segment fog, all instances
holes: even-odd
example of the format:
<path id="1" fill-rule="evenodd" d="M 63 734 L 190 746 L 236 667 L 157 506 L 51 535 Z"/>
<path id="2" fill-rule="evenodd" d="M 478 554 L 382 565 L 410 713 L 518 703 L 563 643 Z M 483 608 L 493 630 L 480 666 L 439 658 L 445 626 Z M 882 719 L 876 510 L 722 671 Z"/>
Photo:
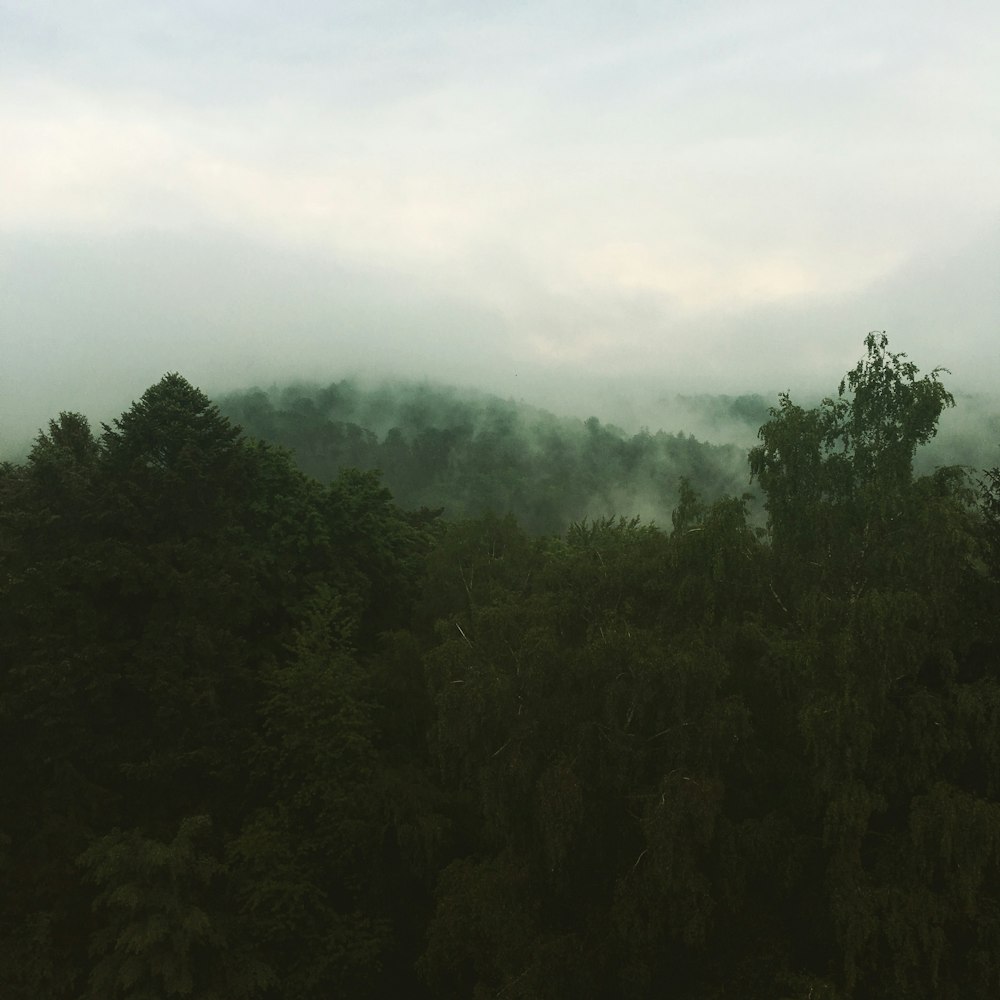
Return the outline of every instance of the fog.
<path id="1" fill-rule="evenodd" d="M 984 414 L 1000 372 L 1000 136 L 995 127 L 1000 74 L 991 43 L 1000 29 L 996 5 L 963 1 L 947 13 L 928 5 L 851 3 L 817 13 L 783 1 L 757 9 L 720 1 L 692 11 L 678 5 L 508 4 L 487 14 L 443 2 L 417 14 L 403 5 L 246 5 L 237 11 L 215 3 L 77 5 L 58 1 L 43 5 L 0 5 L 0 348 L 0 454 L 16 454 L 60 410 L 80 410 L 96 422 L 118 414 L 166 371 L 179 371 L 210 394 L 298 380 L 425 378 L 635 430 L 661 428 L 744 444 L 745 428 L 714 426 L 690 399 L 709 394 L 817 397 L 832 390 L 861 354 L 865 333 L 880 329 L 923 370 L 945 365 L 949 389 L 979 396 Z"/>
<path id="2" fill-rule="evenodd" d="M 300 251 L 278 251 L 213 232 L 192 239 L 148 232 L 101 239 L 7 239 L 0 285 L 6 346 L 0 378 L 3 454 L 19 453 L 47 420 L 62 410 L 81 410 L 94 421 L 111 419 L 165 372 L 177 370 L 211 394 L 308 378 L 322 382 L 346 377 L 422 379 L 485 391 L 571 416 L 596 415 L 633 433 L 642 427 L 692 433 L 702 439 L 747 444 L 746 427 L 724 427 L 689 402 L 700 396 L 759 394 L 771 405 L 782 390 L 806 401 L 834 391 L 839 378 L 860 358 L 864 333 L 875 328 L 887 330 L 893 349 L 905 351 L 923 371 L 942 365 L 951 371 L 944 381 L 954 392 L 978 395 L 977 409 L 985 410 L 1000 370 L 1000 343 L 994 319 L 1000 315 L 1000 284 L 992 279 L 1000 247 L 997 237 L 977 241 L 957 256 L 923 261 L 846 301 L 820 300 L 711 316 L 669 319 L 666 307 L 641 299 L 528 302 L 515 322 L 467 288 L 449 289 L 413 274 L 364 268 Z M 622 331 L 617 342 L 568 357 L 549 357 L 533 340 L 541 329 L 563 337 L 569 354 L 575 328 Z"/>

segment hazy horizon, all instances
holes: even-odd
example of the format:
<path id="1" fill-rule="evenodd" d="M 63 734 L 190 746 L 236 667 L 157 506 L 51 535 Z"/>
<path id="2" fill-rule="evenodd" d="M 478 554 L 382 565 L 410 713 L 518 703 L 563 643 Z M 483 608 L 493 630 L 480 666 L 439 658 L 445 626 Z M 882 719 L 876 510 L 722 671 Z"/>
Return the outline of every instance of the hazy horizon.
<path id="1" fill-rule="evenodd" d="M 1000 8 L 988 3 L 924 4 L 681 4 L 509 3 L 486 11 L 446 1 L 429 5 L 292 3 L 73 4 L 58 0 L 44 5 L 0 5 L 0 344 L 0 452 L 19 447 L 61 409 L 109 420 L 167 371 L 178 371 L 210 393 L 301 379 L 427 378 L 584 416 L 649 422 L 648 400 L 686 393 L 828 393 L 862 354 L 865 333 L 877 328 L 924 371 L 946 365 L 952 390 L 991 393 L 1000 375 L 1000 78 L 993 41 L 1000 33 Z"/>

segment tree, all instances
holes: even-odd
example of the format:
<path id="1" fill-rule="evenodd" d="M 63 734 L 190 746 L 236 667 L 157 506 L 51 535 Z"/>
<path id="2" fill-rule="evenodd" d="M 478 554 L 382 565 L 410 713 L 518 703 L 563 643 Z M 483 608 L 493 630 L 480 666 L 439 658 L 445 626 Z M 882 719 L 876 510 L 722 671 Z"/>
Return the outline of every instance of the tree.
<path id="1" fill-rule="evenodd" d="M 453 603 L 439 625 L 439 641 L 424 658 L 436 708 L 431 740 L 446 785 L 467 807 L 469 850 L 442 873 L 422 967 L 435 995 L 646 996 L 707 974 L 703 956 L 719 946 L 742 904 L 741 848 L 729 819 L 730 777 L 746 773 L 736 762 L 747 751 L 748 715 L 733 691 L 723 644 L 703 626 L 709 616 L 686 594 L 687 623 L 679 612 L 671 538 L 633 518 L 575 524 L 563 539 L 527 547 L 508 523 L 485 520 L 462 526 L 469 545 L 434 565 L 453 584 L 438 596 Z M 747 561 L 742 504 L 713 509 L 687 541 L 701 540 L 723 577 L 726 563 Z M 678 561 L 696 560 L 689 548 Z"/>
<path id="2" fill-rule="evenodd" d="M 320 588 L 292 644 L 289 658 L 266 676 L 266 696 L 260 706 L 261 736 L 248 748 L 258 801 L 229 847 L 239 906 L 257 951 L 268 957 L 283 987 L 282 995 L 297 1000 L 326 997 L 340 989 L 358 997 L 372 995 L 379 981 L 380 967 L 390 939 L 387 922 L 372 910 L 368 887 L 373 880 L 379 837 L 379 804 L 374 789 L 378 762 L 373 743 L 372 706 L 365 700 L 365 677 L 352 653 L 358 615 L 328 588 Z"/>
<path id="3" fill-rule="evenodd" d="M 816 925 L 830 927 L 828 958 L 847 996 L 893 997 L 931 991 L 940 996 L 983 995 L 997 988 L 1000 966 L 987 958 L 1000 944 L 998 840 L 1000 817 L 990 791 L 998 777 L 994 756 L 985 768 L 973 748 L 982 745 L 981 721 L 970 718 L 969 703 L 995 704 L 995 677 L 969 654 L 984 611 L 982 563 L 977 560 L 977 519 L 964 472 L 947 468 L 917 478 L 911 469 L 915 450 L 934 436 L 941 412 L 954 401 L 940 381 L 941 368 L 919 378 L 916 366 L 890 351 L 884 335 L 869 334 L 864 358 L 819 407 L 807 411 L 782 396 L 750 457 L 751 468 L 765 492 L 772 549 L 769 653 L 794 704 L 802 755 L 809 765 L 798 822 L 813 830 L 814 860 L 804 870 L 820 870 L 825 900 Z M 971 825 L 979 831 L 973 841 L 963 834 Z M 824 950 L 814 946 L 813 963 Z"/>
<path id="4" fill-rule="evenodd" d="M 288 658 L 288 644 L 321 583 L 340 584 L 326 492 L 294 469 L 285 453 L 247 442 L 199 391 L 174 374 L 154 386 L 96 440 L 80 416 L 64 413 L 40 435 L 26 463 L 0 471 L 0 716 L 7 750 L 0 765 L 5 807 L 6 864 L 0 868 L 0 930 L 12 944 L 0 958 L 0 990 L 17 997 L 66 996 L 87 964 L 90 895 L 75 861 L 88 844 L 117 827 L 147 843 L 169 844 L 184 817 L 212 814 L 220 841 L 236 834 L 255 791 L 246 765 L 271 669 Z M 349 606 L 353 594 L 349 579 L 341 602 Z"/>
<path id="5" fill-rule="evenodd" d="M 870 333 L 865 340 L 866 356 L 841 380 L 836 398 L 824 398 L 818 408 L 806 410 L 794 404 L 786 393 L 759 432 L 761 444 L 750 451 L 750 469 L 765 493 L 773 550 L 779 565 L 793 563 L 810 567 L 813 577 L 836 585 L 845 583 L 855 594 L 890 561 L 897 531 L 913 493 L 912 459 L 916 448 L 934 437 L 942 410 L 955 404 L 952 396 L 940 382 L 941 367 L 918 379 L 918 368 L 903 355 L 890 352 L 885 334 Z M 785 578 L 786 597 L 804 581 Z"/>
<path id="6" fill-rule="evenodd" d="M 210 1000 L 223 997 L 250 998 L 261 995 L 273 975 L 241 941 L 224 906 L 220 906 L 220 883 L 225 873 L 205 841 L 212 824 L 206 815 L 183 818 L 176 835 L 168 844 L 149 839 L 138 830 L 115 831 L 93 842 L 79 858 L 87 880 L 99 887 L 94 906 L 103 919 L 92 936 L 91 951 L 94 960 L 87 997 L 96 999 L 149 1000 L 163 996 Z"/>

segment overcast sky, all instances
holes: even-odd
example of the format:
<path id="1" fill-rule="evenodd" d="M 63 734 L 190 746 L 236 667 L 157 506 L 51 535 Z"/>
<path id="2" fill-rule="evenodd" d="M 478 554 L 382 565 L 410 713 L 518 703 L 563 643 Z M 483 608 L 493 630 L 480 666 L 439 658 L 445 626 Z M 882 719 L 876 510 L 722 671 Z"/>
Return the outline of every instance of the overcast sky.
<path id="1" fill-rule="evenodd" d="M 732 392 L 836 385 L 871 329 L 882 330 L 923 369 L 947 364 L 960 386 L 990 386 L 1000 377 L 1000 8 L 996 0 L 646 2 L 258 2 L 254 0 L 0 0 L 0 442 L 66 408 L 109 416 L 169 369 L 211 390 L 300 376 L 331 379 L 356 369 L 453 380 L 536 401 L 546 385 L 621 385 L 623 380 Z"/>

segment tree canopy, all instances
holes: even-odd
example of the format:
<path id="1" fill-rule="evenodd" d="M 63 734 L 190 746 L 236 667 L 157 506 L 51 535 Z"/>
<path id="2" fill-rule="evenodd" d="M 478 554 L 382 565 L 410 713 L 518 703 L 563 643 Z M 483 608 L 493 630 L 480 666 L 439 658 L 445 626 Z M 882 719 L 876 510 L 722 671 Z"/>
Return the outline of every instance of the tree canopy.
<path id="1" fill-rule="evenodd" d="M 170 373 L 96 436 L 82 415 L 62 412 L 38 437 L 25 463 L 0 465 L 0 935 L 0 995 L 18 1000 L 95 998 L 558 997 L 828 1000 L 995 997 L 1000 988 L 1000 470 L 915 469 L 951 398 L 938 368 L 925 375 L 875 333 L 835 393 L 810 409 L 781 395 L 748 458 L 767 516 L 755 516 L 753 494 L 707 496 L 681 477 L 664 528 L 623 510 L 546 532 L 517 518 L 504 498 L 515 485 L 526 509 L 542 510 L 554 480 L 526 478 L 517 438 L 498 419 L 487 437 L 493 465 L 477 461 L 478 495 L 499 501 L 472 518 L 399 503 L 375 471 L 350 468 L 324 483 L 297 469 L 290 453 L 247 435 L 183 377 Z M 426 427 L 379 443 L 432 464 L 445 446 Z M 596 420 L 587 447 L 563 466 L 555 437 L 547 458 L 560 471 L 608 453 Z M 631 445 L 620 438 L 615 461 L 627 468 Z"/>

